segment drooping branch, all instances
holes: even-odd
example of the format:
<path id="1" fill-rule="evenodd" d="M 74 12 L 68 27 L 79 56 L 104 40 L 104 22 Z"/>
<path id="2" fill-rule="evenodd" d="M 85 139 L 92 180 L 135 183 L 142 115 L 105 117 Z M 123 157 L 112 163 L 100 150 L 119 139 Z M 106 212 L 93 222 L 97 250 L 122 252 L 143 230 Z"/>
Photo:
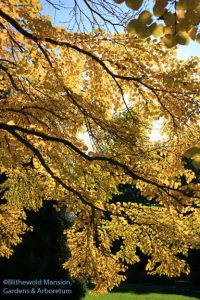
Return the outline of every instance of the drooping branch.
<path id="1" fill-rule="evenodd" d="M 129 176 L 134 180 L 139 180 L 156 187 L 160 189 L 169 196 L 178 201 L 177 197 L 169 193 L 169 191 L 176 191 L 183 195 L 188 196 L 186 192 L 177 188 L 175 188 L 163 185 L 149 179 L 141 176 L 135 173 L 126 165 L 112 158 L 104 156 L 90 156 L 82 151 L 72 143 L 68 140 L 52 136 L 46 134 L 32 129 L 28 129 L 15 125 L 11 125 L 0 123 L 0 129 L 6 130 L 17 138 L 21 142 L 23 141 L 26 146 L 33 151 L 37 150 L 37 156 L 42 154 L 31 144 L 28 146 L 29 142 L 23 139 L 16 131 L 18 131 L 30 135 L 36 136 L 41 138 L 47 141 L 51 141 L 63 144 L 86 160 L 91 161 L 100 161 L 108 163 L 114 166 L 119 167 Z M 46 165 L 45 160 L 41 157 L 39 159 L 44 166 L 48 173 L 58 182 L 62 185 L 61 180 L 56 176 L 52 172 Z M 200 197 L 196 196 L 193 198 L 200 198 Z"/>
<path id="2" fill-rule="evenodd" d="M 52 38 L 46 37 L 47 38 L 43 37 L 42 40 L 56 46 L 65 46 L 69 48 L 73 49 L 80 53 L 85 55 L 91 58 L 102 66 L 102 67 L 112 78 L 121 79 L 125 80 L 130 81 L 134 80 L 139 82 L 142 83 L 141 80 L 143 78 L 131 76 L 123 76 L 113 73 L 106 65 L 103 61 L 92 53 L 76 45 L 70 44 L 69 42 L 63 41 L 59 41 Z M 35 36 L 31 33 L 24 29 L 19 23 L 15 21 L 12 17 L 5 13 L 0 9 L 0 16 L 3 18 L 13 26 L 16 30 L 20 32 L 23 36 L 32 40 L 38 44 L 39 43 L 41 39 Z M 45 56 L 46 58 L 46 53 Z"/>
<path id="3" fill-rule="evenodd" d="M 54 174 L 54 173 L 45 161 L 40 151 L 32 144 L 24 138 L 14 130 L 7 131 L 10 133 L 19 141 L 25 146 L 32 151 L 33 154 L 37 157 L 41 164 L 47 172 L 49 174 L 50 174 L 53 179 L 66 190 L 70 192 L 76 196 L 81 200 L 81 202 L 90 207 L 100 211 L 104 212 L 106 211 L 102 209 L 98 207 L 97 207 L 92 203 L 88 201 L 77 191 L 63 182 L 59 177 Z"/>

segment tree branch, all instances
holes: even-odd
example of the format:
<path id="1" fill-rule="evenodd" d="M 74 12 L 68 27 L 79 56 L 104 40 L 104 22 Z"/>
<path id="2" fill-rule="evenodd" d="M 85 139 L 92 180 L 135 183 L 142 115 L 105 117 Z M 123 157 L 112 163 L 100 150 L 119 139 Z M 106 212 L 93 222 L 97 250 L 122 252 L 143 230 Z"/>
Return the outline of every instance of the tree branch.
<path id="1" fill-rule="evenodd" d="M 23 128 L 19 126 L 15 125 L 9 125 L 4 123 L 0 123 L 0 128 L 9 132 L 22 142 L 22 138 L 18 133 L 17 135 L 16 131 L 19 131 L 24 133 L 28 135 L 32 135 L 37 136 L 43 139 L 44 140 L 51 141 L 59 143 L 61 143 L 85 159 L 89 161 L 101 161 L 106 162 L 117 167 L 119 167 L 129 176 L 134 180 L 139 180 L 154 186 L 161 189 L 164 193 L 167 193 L 169 197 L 176 198 L 176 196 L 170 194 L 168 191 L 176 191 L 186 196 L 187 196 L 187 193 L 177 188 L 173 188 L 168 186 L 162 185 L 147 178 L 145 178 L 135 173 L 126 165 L 120 162 L 119 162 L 112 158 L 110 158 L 103 156 L 94 156 L 92 157 L 88 155 L 82 151 L 73 144 L 67 140 L 47 135 L 41 132 L 35 130 Z M 39 151 L 35 148 L 30 148 L 35 146 L 31 145 L 27 145 L 28 141 L 24 140 L 27 142 L 23 144 L 25 145 L 35 153 L 33 150 L 37 150 L 40 155 L 41 155 Z M 55 175 L 52 176 L 56 181 L 60 183 L 60 179 L 56 177 L 54 178 Z M 49 172 L 48 170 L 49 169 L 45 167 L 45 168 L 51 175 L 53 171 Z M 41 163 L 44 164 L 43 160 L 40 158 L 41 159 Z M 194 197 L 197 198 L 199 197 Z"/>
<path id="2" fill-rule="evenodd" d="M 59 177 L 55 175 L 51 169 L 45 161 L 45 160 L 39 150 L 36 148 L 28 141 L 20 135 L 14 130 L 6 130 L 10 133 L 19 141 L 25 146 L 32 151 L 35 156 L 37 157 L 41 164 L 47 172 L 47 173 L 51 175 L 51 177 L 65 189 L 70 192 L 77 196 L 81 201 L 83 203 L 88 206 L 89 206 L 94 209 L 98 210 L 102 212 L 105 212 L 105 210 L 95 206 L 94 204 L 86 200 L 81 194 L 71 187 L 65 184 Z"/>

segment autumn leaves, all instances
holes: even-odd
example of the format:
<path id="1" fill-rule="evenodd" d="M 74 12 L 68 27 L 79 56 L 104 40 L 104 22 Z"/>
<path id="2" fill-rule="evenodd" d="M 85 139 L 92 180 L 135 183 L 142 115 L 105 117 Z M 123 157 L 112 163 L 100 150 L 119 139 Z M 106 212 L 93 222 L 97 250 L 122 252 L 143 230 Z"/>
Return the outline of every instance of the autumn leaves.
<path id="1" fill-rule="evenodd" d="M 148 38 L 152 36 L 155 38 L 161 37 L 164 44 L 167 48 L 171 48 L 178 44 L 183 45 L 189 44 L 190 39 L 200 41 L 199 25 L 200 15 L 200 2 L 197 0 L 182 0 L 178 1 L 160 0 L 155 0 L 155 1 L 151 10 L 152 1 L 149 1 L 150 9 L 146 10 L 142 9 L 142 4 L 147 2 L 140 0 L 126 0 L 125 2 L 128 7 L 134 10 L 139 10 L 139 16 L 136 20 L 135 18 L 128 23 L 127 29 L 128 33 L 132 35 L 136 35 L 140 38 L 144 39 Z M 117 3 L 122 3 L 125 1 L 114 1 Z"/>

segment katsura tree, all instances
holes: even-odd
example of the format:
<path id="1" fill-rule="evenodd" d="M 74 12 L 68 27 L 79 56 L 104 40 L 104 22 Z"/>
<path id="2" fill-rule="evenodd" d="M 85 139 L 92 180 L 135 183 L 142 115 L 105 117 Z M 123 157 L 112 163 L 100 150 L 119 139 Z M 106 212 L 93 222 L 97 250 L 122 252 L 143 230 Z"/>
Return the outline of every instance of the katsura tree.
<path id="1" fill-rule="evenodd" d="M 20 242 L 27 229 L 24 210 L 38 210 L 42 205 L 42 199 L 57 199 L 57 209 L 61 207 L 75 216 L 73 226 L 66 231 L 71 257 L 63 266 L 70 270 L 71 276 L 82 278 L 95 284 L 95 293 L 103 293 L 117 285 L 125 279 L 126 264 L 133 264 L 139 260 L 136 252 L 136 248 L 149 257 L 146 267 L 147 273 L 171 276 L 179 276 L 182 272 L 188 273 L 189 269 L 181 255 L 187 255 L 189 248 L 200 248 L 200 229 L 199 184 L 193 184 L 194 172 L 185 168 L 181 157 L 192 147 L 199 147 L 200 132 L 199 127 L 199 112 L 200 108 L 198 74 L 199 61 L 197 57 L 186 61 L 180 61 L 176 58 L 174 50 L 167 49 L 163 43 L 152 40 L 143 41 L 127 34 L 107 33 L 100 28 L 88 33 L 80 31 L 74 32 L 52 24 L 50 19 L 42 14 L 40 1 L 27 0 L 2 0 L 0 4 L 1 45 L 0 52 L 0 89 L 1 93 L 0 108 L 0 172 L 5 174 L 8 179 L 0 185 L 4 200 L 0 206 L 0 256 L 11 257 L 14 245 Z M 118 184 L 134 184 L 148 201 L 157 200 L 159 206 L 143 205 L 134 201 L 114 203 L 111 200 L 114 194 L 118 194 Z M 157 142 L 152 142 L 149 137 L 155 120 L 162 120 L 161 132 L 166 138 Z M 124 242 L 116 253 L 112 254 L 112 246 L 118 238 Z M 80 138 L 80 133 L 87 133 L 90 138 L 90 151 L 84 140 Z M 182 186 L 181 181 L 184 175 L 187 184 Z"/>

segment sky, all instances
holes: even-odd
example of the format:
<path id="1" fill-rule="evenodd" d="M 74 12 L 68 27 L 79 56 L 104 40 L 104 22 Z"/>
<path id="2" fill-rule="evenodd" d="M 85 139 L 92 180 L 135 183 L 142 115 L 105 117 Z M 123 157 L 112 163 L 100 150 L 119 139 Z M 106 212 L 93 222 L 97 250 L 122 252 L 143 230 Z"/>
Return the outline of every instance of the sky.
<path id="1" fill-rule="evenodd" d="M 192 41 L 190 41 L 190 44 L 185 46 L 180 46 L 178 50 L 177 51 L 177 57 L 180 59 L 187 59 L 191 57 L 192 56 L 196 56 L 200 57 L 200 44 L 196 42 Z"/>

